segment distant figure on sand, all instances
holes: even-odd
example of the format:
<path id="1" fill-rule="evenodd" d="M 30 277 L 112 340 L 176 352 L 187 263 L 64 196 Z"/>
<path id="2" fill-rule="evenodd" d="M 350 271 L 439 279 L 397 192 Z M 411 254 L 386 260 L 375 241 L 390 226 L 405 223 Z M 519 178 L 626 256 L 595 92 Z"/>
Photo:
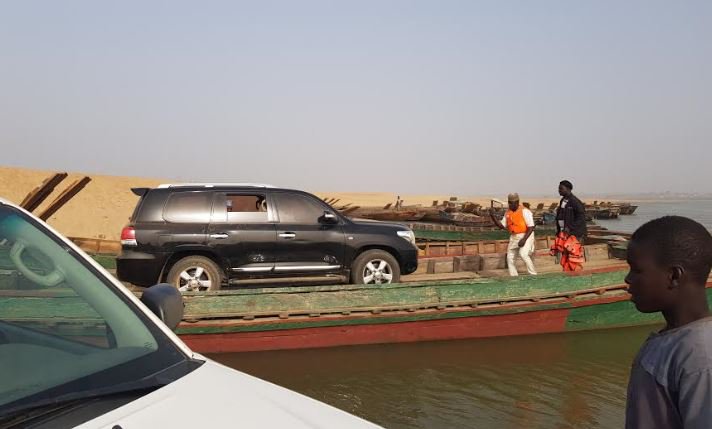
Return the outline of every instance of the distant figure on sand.
<path id="1" fill-rule="evenodd" d="M 490 212 L 490 216 L 495 225 L 501 229 L 507 229 L 510 233 L 510 238 L 507 253 L 507 263 L 510 276 L 519 276 L 515 264 L 515 260 L 517 253 L 525 263 L 528 273 L 532 275 L 537 274 L 533 261 L 531 259 L 535 247 L 534 230 L 535 226 L 532 212 L 519 204 L 519 195 L 515 193 L 508 196 L 508 209 L 501 221 L 495 219 L 493 211 Z"/>
<path id="2" fill-rule="evenodd" d="M 661 312 L 666 322 L 664 329 L 650 335 L 641 348 L 633 363 L 628 387 L 625 429 L 693 429 L 712 428 L 712 320 L 708 306 L 706 285 L 712 264 L 712 237 L 705 227 L 690 219 L 677 216 L 668 216 L 647 222 L 633 234 L 627 250 L 627 259 L 630 269 L 625 281 L 629 286 L 628 290 L 637 309 L 643 313 Z"/>

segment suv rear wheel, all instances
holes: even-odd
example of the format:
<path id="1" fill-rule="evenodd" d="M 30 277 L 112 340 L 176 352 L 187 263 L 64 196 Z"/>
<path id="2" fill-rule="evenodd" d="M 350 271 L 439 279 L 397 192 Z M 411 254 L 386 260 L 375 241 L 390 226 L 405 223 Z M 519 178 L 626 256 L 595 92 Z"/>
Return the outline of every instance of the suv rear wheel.
<path id="1" fill-rule="evenodd" d="M 370 250 L 364 252 L 356 258 L 352 266 L 351 279 L 353 284 L 381 284 L 398 283 L 400 280 L 400 268 L 395 258 L 387 251 L 374 249 Z"/>
<path id="2" fill-rule="evenodd" d="M 224 276 L 220 268 L 209 258 L 202 256 L 189 256 L 179 260 L 170 269 L 166 280 L 182 292 L 197 291 L 215 291 L 221 288 Z"/>

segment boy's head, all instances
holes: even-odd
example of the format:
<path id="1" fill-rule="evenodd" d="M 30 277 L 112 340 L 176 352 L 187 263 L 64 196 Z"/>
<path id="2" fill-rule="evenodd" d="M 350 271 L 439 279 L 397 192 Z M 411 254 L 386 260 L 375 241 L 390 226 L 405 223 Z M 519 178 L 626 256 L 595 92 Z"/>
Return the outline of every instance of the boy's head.
<path id="1" fill-rule="evenodd" d="M 708 277 L 712 263 L 712 235 L 700 224 L 688 218 L 677 216 L 666 216 L 648 222 L 636 230 L 628 246 L 627 259 L 631 269 L 625 279 L 637 309 L 642 312 L 664 311 L 686 300 L 696 297 L 691 288 L 703 289 Z"/>

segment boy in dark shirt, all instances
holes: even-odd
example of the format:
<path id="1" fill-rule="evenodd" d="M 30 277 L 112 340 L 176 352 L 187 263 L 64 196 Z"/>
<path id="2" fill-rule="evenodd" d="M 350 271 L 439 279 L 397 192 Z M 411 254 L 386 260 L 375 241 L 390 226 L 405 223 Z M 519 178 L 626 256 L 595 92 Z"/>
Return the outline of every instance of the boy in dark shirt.
<path id="1" fill-rule="evenodd" d="M 712 262 L 712 236 L 703 226 L 693 220 L 677 216 L 667 216 L 646 223 L 634 233 L 629 244 L 627 257 L 630 270 L 625 280 L 628 285 L 632 301 L 638 310 L 645 313 L 661 311 L 667 324 L 661 331 L 651 334 L 641 348 L 633 364 L 629 381 L 626 414 L 626 429 L 683 428 L 687 429 L 712 428 L 712 324 L 705 289 Z"/>

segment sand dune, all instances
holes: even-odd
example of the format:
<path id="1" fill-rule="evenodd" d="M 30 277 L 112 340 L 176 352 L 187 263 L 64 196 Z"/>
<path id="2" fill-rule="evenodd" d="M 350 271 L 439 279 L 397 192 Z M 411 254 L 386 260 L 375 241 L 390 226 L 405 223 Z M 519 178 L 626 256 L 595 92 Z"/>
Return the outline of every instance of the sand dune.
<path id="1" fill-rule="evenodd" d="M 132 177 L 91 175 L 92 181 L 79 194 L 47 221 L 65 235 L 73 237 L 99 238 L 114 240 L 119 238 L 121 229 L 127 222 L 138 199 L 129 189 L 133 187 L 154 187 L 161 183 L 171 182 L 166 180 Z M 18 203 L 22 201 L 26 194 L 41 184 L 43 180 L 55 172 L 12 167 L 0 167 L 0 197 Z M 361 206 L 380 206 L 396 201 L 397 195 L 393 193 L 378 193 L 318 192 L 314 193 L 321 198 L 337 198 L 341 200 L 337 205 L 349 203 Z M 434 200 L 447 200 L 452 195 L 400 195 L 406 205 L 419 204 L 430 206 Z M 83 177 L 82 173 L 70 173 L 69 177 L 57 187 L 55 191 L 36 212 L 40 212 L 48 204 L 66 187 L 75 180 Z M 460 200 L 477 202 L 484 205 L 489 203 L 491 196 L 458 196 Z M 531 203 L 543 202 L 547 204 L 559 201 L 555 198 L 530 198 Z M 503 199 L 507 195 L 499 195 L 493 197 Z M 522 195 L 523 201 L 528 201 L 526 195 Z"/>
<path id="2" fill-rule="evenodd" d="M 50 218 L 47 222 L 67 236 L 95 238 L 118 239 L 122 228 L 127 222 L 138 199 L 130 190 L 131 187 L 152 187 L 162 183 L 161 180 L 127 177 L 90 175 L 93 179 L 83 190 Z M 41 184 L 44 179 L 52 174 L 52 171 L 33 170 L 20 168 L 0 167 L 0 197 L 18 203 L 22 201 L 26 194 Z M 75 180 L 85 176 L 80 173 L 72 173 L 56 188 L 54 193 L 36 210 L 37 214 L 47 205 L 66 187 Z"/>

